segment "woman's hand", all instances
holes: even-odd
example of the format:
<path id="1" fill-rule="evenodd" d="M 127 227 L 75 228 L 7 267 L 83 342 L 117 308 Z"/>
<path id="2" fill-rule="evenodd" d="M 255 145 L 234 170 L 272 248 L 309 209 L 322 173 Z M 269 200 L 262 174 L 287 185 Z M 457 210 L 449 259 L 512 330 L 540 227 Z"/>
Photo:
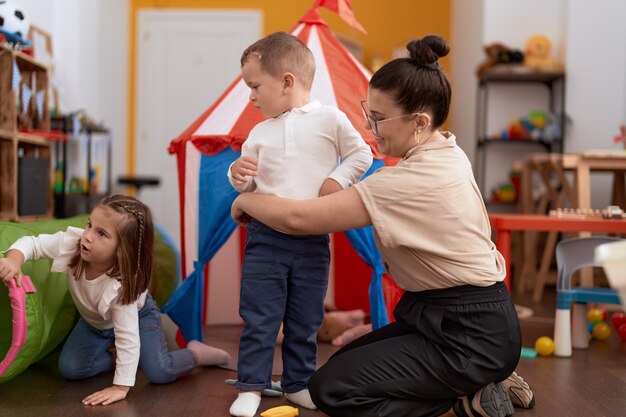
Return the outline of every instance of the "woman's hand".
<path id="1" fill-rule="evenodd" d="M 82 403 L 86 405 L 108 405 L 115 402 L 125 399 L 130 387 L 128 386 L 114 385 L 110 387 L 92 394 L 83 399 Z"/>
<path id="2" fill-rule="evenodd" d="M 249 215 L 240 208 L 240 201 L 243 195 L 241 195 L 235 199 L 231 207 L 231 216 L 236 223 L 241 226 L 246 226 L 250 223 L 252 219 L 250 215 Z"/>
<path id="3" fill-rule="evenodd" d="M 23 257 L 19 251 L 12 250 L 7 253 L 7 258 L 0 258 L 0 278 L 6 286 L 11 279 L 15 279 L 17 286 L 20 287 L 22 279 L 21 265 L 23 262 Z M 18 261 L 21 255 L 22 262 Z"/>

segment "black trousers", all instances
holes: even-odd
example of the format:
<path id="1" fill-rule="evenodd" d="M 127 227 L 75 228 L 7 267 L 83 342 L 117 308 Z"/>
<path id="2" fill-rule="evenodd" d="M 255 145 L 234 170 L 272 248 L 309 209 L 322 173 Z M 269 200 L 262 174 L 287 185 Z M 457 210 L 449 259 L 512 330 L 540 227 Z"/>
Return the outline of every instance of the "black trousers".
<path id="1" fill-rule="evenodd" d="M 488 287 L 466 286 L 404 294 L 394 312 L 396 322 L 368 334 L 345 346 L 314 374 L 309 384 L 312 399 L 319 409 L 333 417 L 353 416 L 358 417 L 438 416 L 448 411 L 459 396 L 473 393 L 489 383 L 502 381 L 513 372 L 519 360 L 521 345 L 521 335 L 517 315 L 508 291 L 502 282 Z"/>

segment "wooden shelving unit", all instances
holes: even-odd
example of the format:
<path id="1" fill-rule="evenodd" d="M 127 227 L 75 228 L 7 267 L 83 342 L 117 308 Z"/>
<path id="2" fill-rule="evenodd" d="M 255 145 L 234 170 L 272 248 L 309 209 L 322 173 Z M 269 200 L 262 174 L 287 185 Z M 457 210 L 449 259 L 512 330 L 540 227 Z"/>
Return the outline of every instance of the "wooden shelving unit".
<path id="1" fill-rule="evenodd" d="M 34 130 L 50 130 L 50 117 L 48 111 L 48 67 L 36 61 L 31 57 L 0 44 L 0 221 L 28 221 L 52 217 L 52 199 L 50 173 L 51 146 L 49 142 L 43 137 L 24 132 Z M 19 190 L 20 181 L 29 181 L 21 186 L 28 190 L 30 184 L 35 184 L 30 201 L 40 202 L 45 199 L 44 209 L 40 209 L 41 205 L 27 206 L 24 197 Z M 26 166 L 34 162 L 41 168 L 45 164 L 45 172 L 41 169 L 27 178 L 20 178 L 20 165 Z M 19 83 L 12 85 L 19 79 L 14 76 L 14 64 L 20 71 Z M 38 109 L 37 96 L 43 94 L 43 106 Z M 24 92 L 27 87 L 31 92 L 30 96 Z"/>

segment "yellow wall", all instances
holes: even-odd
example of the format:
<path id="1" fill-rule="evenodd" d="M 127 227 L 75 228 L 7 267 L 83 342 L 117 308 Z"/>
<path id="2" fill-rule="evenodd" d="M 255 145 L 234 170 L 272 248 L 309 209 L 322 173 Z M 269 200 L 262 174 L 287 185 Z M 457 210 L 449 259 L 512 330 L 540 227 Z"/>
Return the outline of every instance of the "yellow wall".
<path id="1" fill-rule="evenodd" d="M 450 0 L 352 0 L 351 3 L 357 19 L 369 33 L 364 35 L 346 24 L 334 13 L 322 8 L 320 12 L 332 30 L 362 43 L 365 53 L 364 60 L 368 66 L 373 56 L 381 56 L 385 61 L 390 59 L 394 48 L 405 45 L 409 39 L 435 33 L 449 39 L 450 27 Z M 128 174 L 134 173 L 135 158 L 134 153 L 136 116 L 134 112 L 135 108 L 135 85 L 136 57 L 137 53 L 135 44 L 137 11 L 144 8 L 153 9 L 259 9 L 263 11 L 264 35 L 277 31 L 290 31 L 304 14 L 314 4 L 314 0 L 131 0 L 130 23 L 129 95 L 128 168 Z M 442 63 L 446 68 L 447 62 Z"/>

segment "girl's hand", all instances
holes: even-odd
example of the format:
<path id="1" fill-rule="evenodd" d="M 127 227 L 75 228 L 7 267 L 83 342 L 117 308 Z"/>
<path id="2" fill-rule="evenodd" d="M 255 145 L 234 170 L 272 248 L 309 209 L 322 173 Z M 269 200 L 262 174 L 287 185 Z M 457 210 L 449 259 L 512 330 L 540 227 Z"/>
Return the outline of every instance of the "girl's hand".
<path id="1" fill-rule="evenodd" d="M 11 279 L 15 279 L 17 286 L 20 287 L 22 279 L 21 264 L 14 259 L 10 256 L 9 257 L 0 259 L 0 278 L 6 286 Z M 6 254 L 9 255 L 12 251 Z"/>
<path id="2" fill-rule="evenodd" d="M 100 405 L 98 404 L 107 405 L 125 399 L 130 387 L 128 386 L 114 385 L 110 387 L 92 394 L 83 399 L 82 403 L 86 405 Z"/>

